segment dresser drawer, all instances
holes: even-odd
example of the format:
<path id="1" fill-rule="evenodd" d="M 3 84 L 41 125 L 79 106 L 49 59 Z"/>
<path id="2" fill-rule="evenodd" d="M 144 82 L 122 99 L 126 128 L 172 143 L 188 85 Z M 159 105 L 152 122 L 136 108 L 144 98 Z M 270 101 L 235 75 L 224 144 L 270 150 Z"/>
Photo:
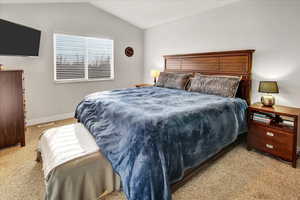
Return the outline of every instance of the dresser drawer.
<path id="1" fill-rule="evenodd" d="M 280 157 L 286 160 L 292 160 L 293 144 L 293 134 L 278 130 L 257 125 L 258 124 L 250 124 L 249 129 L 249 133 L 248 138 L 250 145 L 256 148 L 265 152 L 267 152 Z"/>

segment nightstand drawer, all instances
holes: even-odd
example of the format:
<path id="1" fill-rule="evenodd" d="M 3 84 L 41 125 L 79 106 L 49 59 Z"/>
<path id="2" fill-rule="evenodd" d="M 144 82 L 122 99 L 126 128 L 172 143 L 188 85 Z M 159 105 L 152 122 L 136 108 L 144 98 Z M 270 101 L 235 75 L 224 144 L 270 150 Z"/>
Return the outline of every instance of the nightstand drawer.
<path id="1" fill-rule="evenodd" d="M 249 132 L 251 135 L 249 136 L 254 136 L 260 138 L 265 141 L 272 141 L 272 142 L 277 144 L 281 144 L 284 146 L 289 147 L 289 149 L 292 149 L 293 145 L 293 134 L 267 127 L 262 126 L 254 123 L 251 123 L 249 127 Z"/>
<path id="2" fill-rule="evenodd" d="M 293 135 L 289 133 L 287 133 L 277 130 L 260 126 L 255 124 L 250 124 L 248 136 L 249 143 L 254 147 L 265 152 L 267 152 L 280 157 L 286 160 L 292 160 L 293 150 Z"/>
<path id="3" fill-rule="evenodd" d="M 286 146 L 286 145 L 274 142 L 270 140 L 265 140 L 252 135 L 253 136 L 248 137 L 250 144 L 255 148 L 260 150 L 280 157 L 286 160 L 291 161 L 293 157 L 292 149 L 292 145 L 291 147 Z"/>

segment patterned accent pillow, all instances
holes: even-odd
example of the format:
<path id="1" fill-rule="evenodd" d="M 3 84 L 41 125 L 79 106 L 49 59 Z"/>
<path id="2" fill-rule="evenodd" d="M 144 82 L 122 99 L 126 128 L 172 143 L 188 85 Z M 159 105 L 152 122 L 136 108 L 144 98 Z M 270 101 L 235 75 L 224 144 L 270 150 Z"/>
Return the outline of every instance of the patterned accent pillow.
<path id="1" fill-rule="evenodd" d="M 201 73 L 199 73 L 198 72 L 194 74 L 194 76 L 196 78 L 200 76 L 203 76 L 203 75 L 205 76 L 204 74 Z M 206 76 L 207 76 L 207 75 Z"/>
<path id="2" fill-rule="evenodd" d="M 199 75 L 199 73 L 196 77 L 191 80 L 191 85 L 189 89 L 189 91 L 209 94 L 220 95 L 218 96 L 229 97 L 234 98 L 236 95 L 241 78 L 242 77 L 231 76 L 227 76 L 207 75 Z"/>
<path id="3" fill-rule="evenodd" d="M 168 76 L 170 73 L 164 72 L 160 72 L 158 79 L 155 85 L 155 86 L 160 87 L 164 87 L 165 83 L 167 82 Z"/>
<path id="4" fill-rule="evenodd" d="M 190 89 L 192 79 L 196 78 L 199 74 L 199 76 L 204 74 L 199 73 L 193 73 L 190 77 L 186 85 L 185 90 L 189 91 L 189 87 Z"/>
<path id="5" fill-rule="evenodd" d="M 182 89 L 184 90 L 189 80 L 189 79 L 192 75 L 193 74 L 176 73 L 170 73 L 166 82 L 165 83 L 164 87 L 169 88 L 178 89 Z"/>

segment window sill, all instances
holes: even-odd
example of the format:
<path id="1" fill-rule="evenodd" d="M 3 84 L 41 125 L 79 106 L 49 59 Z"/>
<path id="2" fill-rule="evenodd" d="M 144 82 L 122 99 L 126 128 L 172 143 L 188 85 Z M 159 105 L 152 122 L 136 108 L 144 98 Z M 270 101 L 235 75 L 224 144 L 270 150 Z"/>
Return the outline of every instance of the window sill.
<path id="1" fill-rule="evenodd" d="M 115 79 L 113 78 L 106 78 L 104 79 L 89 79 L 91 80 L 83 79 L 79 79 L 75 80 L 77 79 L 69 80 L 54 80 L 54 82 L 59 84 L 66 83 L 73 83 L 88 82 L 95 82 L 108 81 L 112 81 Z"/>

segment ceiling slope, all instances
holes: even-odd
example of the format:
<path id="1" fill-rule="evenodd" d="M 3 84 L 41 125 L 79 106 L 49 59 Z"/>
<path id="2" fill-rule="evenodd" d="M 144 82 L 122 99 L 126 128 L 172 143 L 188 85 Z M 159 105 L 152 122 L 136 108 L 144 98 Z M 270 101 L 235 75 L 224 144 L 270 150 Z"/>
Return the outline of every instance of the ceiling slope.
<path id="1" fill-rule="evenodd" d="M 0 3 L 78 3 L 87 2 L 128 22 L 140 28 L 145 29 L 158 25 L 176 20 L 182 18 L 198 14 L 202 12 L 226 5 L 241 0 L 0 0 Z"/>

